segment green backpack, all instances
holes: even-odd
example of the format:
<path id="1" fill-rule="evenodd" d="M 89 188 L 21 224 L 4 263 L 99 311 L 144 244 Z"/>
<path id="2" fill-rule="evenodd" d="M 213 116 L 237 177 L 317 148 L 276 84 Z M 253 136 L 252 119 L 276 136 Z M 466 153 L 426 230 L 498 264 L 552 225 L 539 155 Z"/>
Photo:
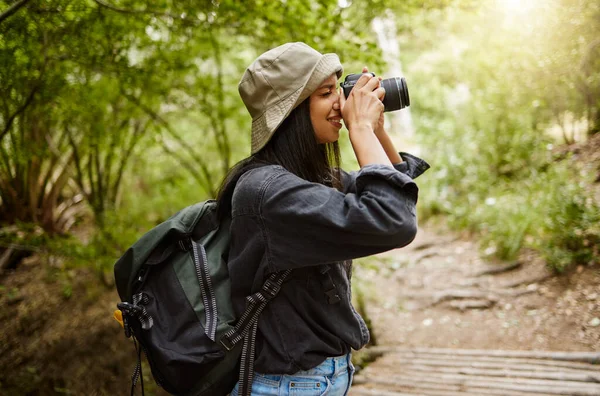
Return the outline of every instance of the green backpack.
<path id="1" fill-rule="evenodd" d="M 266 305 L 278 292 L 289 271 L 271 274 L 259 292 L 247 297 L 246 311 L 236 319 L 231 301 L 229 276 L 227 264 L 230 237 L 229 230 L 231 218 L 218 223 L 216 212 L 216 201 L 210 200 L 187 207 L 145 234 L 115 263 L 114 272 L 117 289 L 122 302 L 117 305 L 122 314 L 126 337 L 133 337 L 139 359 L 132 378 L 132 393 L 141 374 L 141 349 L 145 353 L 155 381 L 169 393 L 178 395 L 213 396 L 227 395 L 240 379 L 239 395 L 250 395 L 253 373 L 254 351 L 258 317 Z"/>

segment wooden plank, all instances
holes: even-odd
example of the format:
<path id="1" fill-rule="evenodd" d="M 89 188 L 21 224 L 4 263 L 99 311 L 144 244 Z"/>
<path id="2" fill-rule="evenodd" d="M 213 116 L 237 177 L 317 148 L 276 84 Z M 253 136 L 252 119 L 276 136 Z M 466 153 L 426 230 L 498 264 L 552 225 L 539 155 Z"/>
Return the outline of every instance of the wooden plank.
<path id="1" fill-rule="evenodd" d="M 419 390 L 419 394 L 423 394 L 423 390 L 432 391 L 442 391 L 449 392 L 456 391 L 456 392 L 465 390 L 460 385 L 445 383 L 440 383 L 439 381 L 431 380 L 422 381 L 400 376 L 395 376 L 393 379 L 366 377 L 354 377 L 353 385 L 378 386 L 383 385 L 388 389 L 389 387 L 398 389 L 389 389 L 391 390 L 412 391 Z"/>
<path id="2" fill-rule="evenodd" d="M 543 351 L 498 350 L 476 350 L 441 348 L 421 348 L 391 347 L 372 347 L 369 349 L 376 353 L 414 353 L 418 354 L 422 353 L 451 356 L 475 356 L 498 357 L 511 357 L 554 360 L 578 362 L 585 362 L 595 364 L 600 364 L 600 352 L 577 352 Z"/>
<path id="3" fill-rule="evenodd" d="M 478 376 L 501 377 L 541 379 L 564 381 L 571 381 L 595 383 L 600 383 L 600 372 L 578 373 L 564 372 L 556 371 L 552 372 L 548 371 L 541 372 L 517 370 L 514 370 L 507 367 L 490 369 L 473 368 L 463 367 L 449 367 L 429 366 L 413 364 L 401 365 L 402 371 L 414 371 L 432 373 L 442 373 Z"/>
<path id="4" fill-rule="evenodd" d="M 432 389 L 419 389 L 419 393 L 405 393 L 409 390 L 392 390 L 375 387 L 374 388 L 366 387 L 370 384 L 365 384 L 364 386 L 352 387 L 349 394 L 351 396 L 396 396 L 403 395 L 410 396 L 414 395 L 423 396 L 479 396 L 483 395 L 490 396 L 539 396 L 539 394 L 535 393 L 515 391 L 473 387 L 468 390 L 470 391 L 451 391 L 447 389 L 442 390 Z"/>
<path id="5" fill-rule="evenodd" d="M 422 396 L 424 395 L 415 394 L 411 393 L 399 392 L 384 390 L 377 388 L 358 388 L 360 389 L 351 388 L 348 396 Z"/>
<path id="6" fill-rule="evenodd" d="M 412 372 L 402 371 L 402 374 L 393 377 L 393 379 L 398 378 L 416 378 L 437 383 L 449 383 L 460 384 L 469 381 L 484 381 L 489 384 L 501 384 L 505 383 L 531 385 L 538 386 L 547 386 L 564 388 L 583 389 L 592 389 L 600 392 L 600 384 L 596 383 L 588 382 L 548 380 L 541 379 L 517 378 L 491 377 L 478 375 L 474 376 L 458 374 L 436 373 L 434 377 L 417 372 Z M 369 379 L 380 378 L 377 376 L 369 375 Z"/>
<path id="7" fill-rule="evenodd" d="M 487 396 L 539 396 L 539 394 L 508 391 L 505 390 L 475 389 L 470 392 L 457 392 L 445 390 L 425 390 L 418 393 L 407 393 L 403 391 L 392 391 L 380 388 L 368 388 L 362 387 L 356 388 L 352 387 L 349 393 L 349 396 L 480 396 L 484 394 Z"/>
<path id="8" fill-rule="evenodd" d="M 363 378 L 357 383 L 364 383 L 399 387 L 403 390 L 412 391 L 414 390 L 411 388 L 422 389 L 420 388 L 455 391 L 463 391 L 472 388 L 479 388 L 505 390 L 538 393 L 550 395 L 591 396 L 596 396 L 600 395 L 600 386 L 594 384 L 578 383 L 574 386 L 566 382 L 516 379 L 506 379 L 478 377 L 439 375 L 434 378 L 429 376 L 409 375 L 402 374 L 394 376 L 394 378 L 385 378 L 371 377 Z"/>
<path id="9" fill-rule="evenodd" d="M 415 364 L 420 365 L 450 367 L 464 367 L 497 369 L 510 368 L 517 370 L 532 371 L 540 372 L 545 371 L 557 372 L 555 371 L 565 372 L 597 374 L 599 369 L 597 365 L 593 365 L 588 363 L 568 362 L 559 362 L 543 360 L 504 358 L 481 358 L 457 357 L 450 360 L 446 357 L 416 355 L 417 357 L 396 354 L 385 357 L 389 360 L 394 360 L 394 365 Z M 393 359 L 397 356 L 401 356 L 402 359 Z M 386 362 L 382 358 L 381 362 Z"/>

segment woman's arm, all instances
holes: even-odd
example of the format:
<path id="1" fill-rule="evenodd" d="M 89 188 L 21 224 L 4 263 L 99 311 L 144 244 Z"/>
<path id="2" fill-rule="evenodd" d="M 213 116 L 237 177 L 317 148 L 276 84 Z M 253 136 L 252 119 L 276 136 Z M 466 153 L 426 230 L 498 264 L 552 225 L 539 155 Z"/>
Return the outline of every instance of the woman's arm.
<path id="1" fill-rule="evenodd" d="M 383 126 L 383 120 L 381 121 L 381 127 L 376 129 L 374 133 L 384 150 L 389 159 L 392 164 L 398 164 L 404 161 L 402 160 L 401 156 L 400 156 L 387 132 Z"/>
<path id="2" fill-rule="evenodd" d="M 403 160 L 396 149 L 393 143 L 384 127 L 385 118 L 383 112 L 382 112 L 374 129 L 374 132 L 385 152 L 392 164 L 398 164 L 404 161 Z M 383 102 L 385 95 L 385 91 L 378 98 Z M 365 66 L 362 71 L 364 73 L 368 73 L 368 68 Z M 379 81 L 381 81 L 382 77 L 378 77 Z"/>
<path id="3" fill-rule="evenodd" d="M 349 131 L 350 140 L 359 164 L 361 168 L 369 164 L 375 164 L 392 165 L 389 156 L 381 145 L 380 141 L 370 126 L 363 125 L 351 128 Z"/>
<path id="4" fill-rule="evenodd" d="M 393 165 L 384 148 L 375 134 L 375 129 L 379 120 L 383 115 L 384 106 L 381 100 L 385 92 L 380 86 L 380 79 L 368 74 L 363 74 L 356 83 L 347 99 L 345 98 L 342 90 L 340 90 L 340 106 L 344 122 L 349 132 L 350 140 L 359 164 L 361 167 L 371 164 L 380 164 L 389 166 Z"/>
<path id="5" fill-rule="evenodd" d="M 261 225 L 269 261 L 272 269 L 277 270 L 328 263 L 367 256 L 407 245 L 416 236 L 417 224 L 415 205 L 418 197 L 418 188 L 411 178 L 389 166 L 378 164 L 369 164 L 360 169 L 356 174 L 353 193 L 346 194 L 321 184 L 308 182 L 282 168 L 263 167 L 249 172 L 249 176 L 236 189 L 239 200 L 253 203 L 246 214 L 252 214 Z"/>

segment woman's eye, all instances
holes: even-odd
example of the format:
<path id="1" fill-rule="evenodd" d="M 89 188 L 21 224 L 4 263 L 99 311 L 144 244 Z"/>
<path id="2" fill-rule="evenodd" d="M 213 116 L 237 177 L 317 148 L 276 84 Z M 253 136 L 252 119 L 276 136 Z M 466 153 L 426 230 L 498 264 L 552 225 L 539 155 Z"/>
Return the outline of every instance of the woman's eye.
<path id="1" fill-rule="evenodd" d="M 329 91 L 327 92 L 326 92 L 323 94 L 322 95 L 323 97 L 327 97 L 328 96 L 333 92 Z"/>

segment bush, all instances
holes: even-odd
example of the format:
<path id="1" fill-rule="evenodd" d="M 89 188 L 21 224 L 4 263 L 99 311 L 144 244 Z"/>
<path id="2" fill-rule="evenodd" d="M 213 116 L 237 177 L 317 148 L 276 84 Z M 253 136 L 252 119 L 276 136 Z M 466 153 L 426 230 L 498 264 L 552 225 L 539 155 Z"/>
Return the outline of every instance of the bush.
<path id="1" fill-rule="evenodd" d="M 586 264 L 600 257 L 600 207 L 592 200 L 592 192 L 585 188 L 593 182 L 579 170 L 568 160 L 545 167 L 545 171 L 532 171 L 519 180 L 499 180 L 494 184 L 482 180 L 477 186 L 465 183 L 455 188 L 445 185 L 439 178 L 425 181 L 420 190 L 426 192 L 422 198 L 422 212 L 427 216 L 442 213 L 446 215 L 451 228 L 468 230 L 480 238 L 482 251 L 507 261 L 517 258 L 522 248 L 532 248 L 541 253 L 550 268 L 559 272 L 574 264 Z"/>
<path id="2" fill-rule="evenodd" d="M 485 252 L 507 260 L 516 258 L 523 247 L 533 248 L 542 254 L 551 268 L 560 271 L 575 263 L 586 263 L 598 256 L 600 213 L 586 188 L 593 183 L 568 160 L 557 162 L 551 153 L 553 145 L 572 141 L 577 126 L 589 105 L 583 94 L 587 89 L 576 89 L 581 67 L 577 60 L 596 59 L 593 53 L 578 52 L 574 47 L 576 41 L 593 43 L 597 34 L 598 24 L 589 19 L 588 30 L 570 30 L 568 15 L 578 14 L 583 18 L 592 18 L 596 11 L 586 7 L 576 8 L 569 3 L 556 0 L 552 7 L 535 9 L 536 14 L 509 15 L 501 8 L 486 7 L 478 12 L 459 10 L 435 13 L 429 12 L 401 20 L 412 27 L 416 18 L 421 18 L 425 26 L 437 26 L 433 30 L 419 29 L 402 43 L 405 59 L 403 66 L 410 84 L 411 110 L 418 138 L 433 168 L 419 180 L 420 194 L 419 214 L 422 219 L 438 215 L 446 217 L 451 227 L 476 234 Z"/>
<path id="3" fill-rule="evenodd" d="M 540 188 L 544 185 L 551 185 L 555 187 L 547 191 L 538 193 L 539 207 L 544 207 L 545 215 L 539 227 L 535 245 L 542 253 L 549 266 L 560 273 L 572 264 L 586 264 L 592 262 L 600 257 L 600 207 L 593 201 L 592 194 L 584 187 L 591 184 L 591 178 L 575 174 L 567 163 L 562 163 L 558 166 L 554 166 L 541 180 Z"/>

